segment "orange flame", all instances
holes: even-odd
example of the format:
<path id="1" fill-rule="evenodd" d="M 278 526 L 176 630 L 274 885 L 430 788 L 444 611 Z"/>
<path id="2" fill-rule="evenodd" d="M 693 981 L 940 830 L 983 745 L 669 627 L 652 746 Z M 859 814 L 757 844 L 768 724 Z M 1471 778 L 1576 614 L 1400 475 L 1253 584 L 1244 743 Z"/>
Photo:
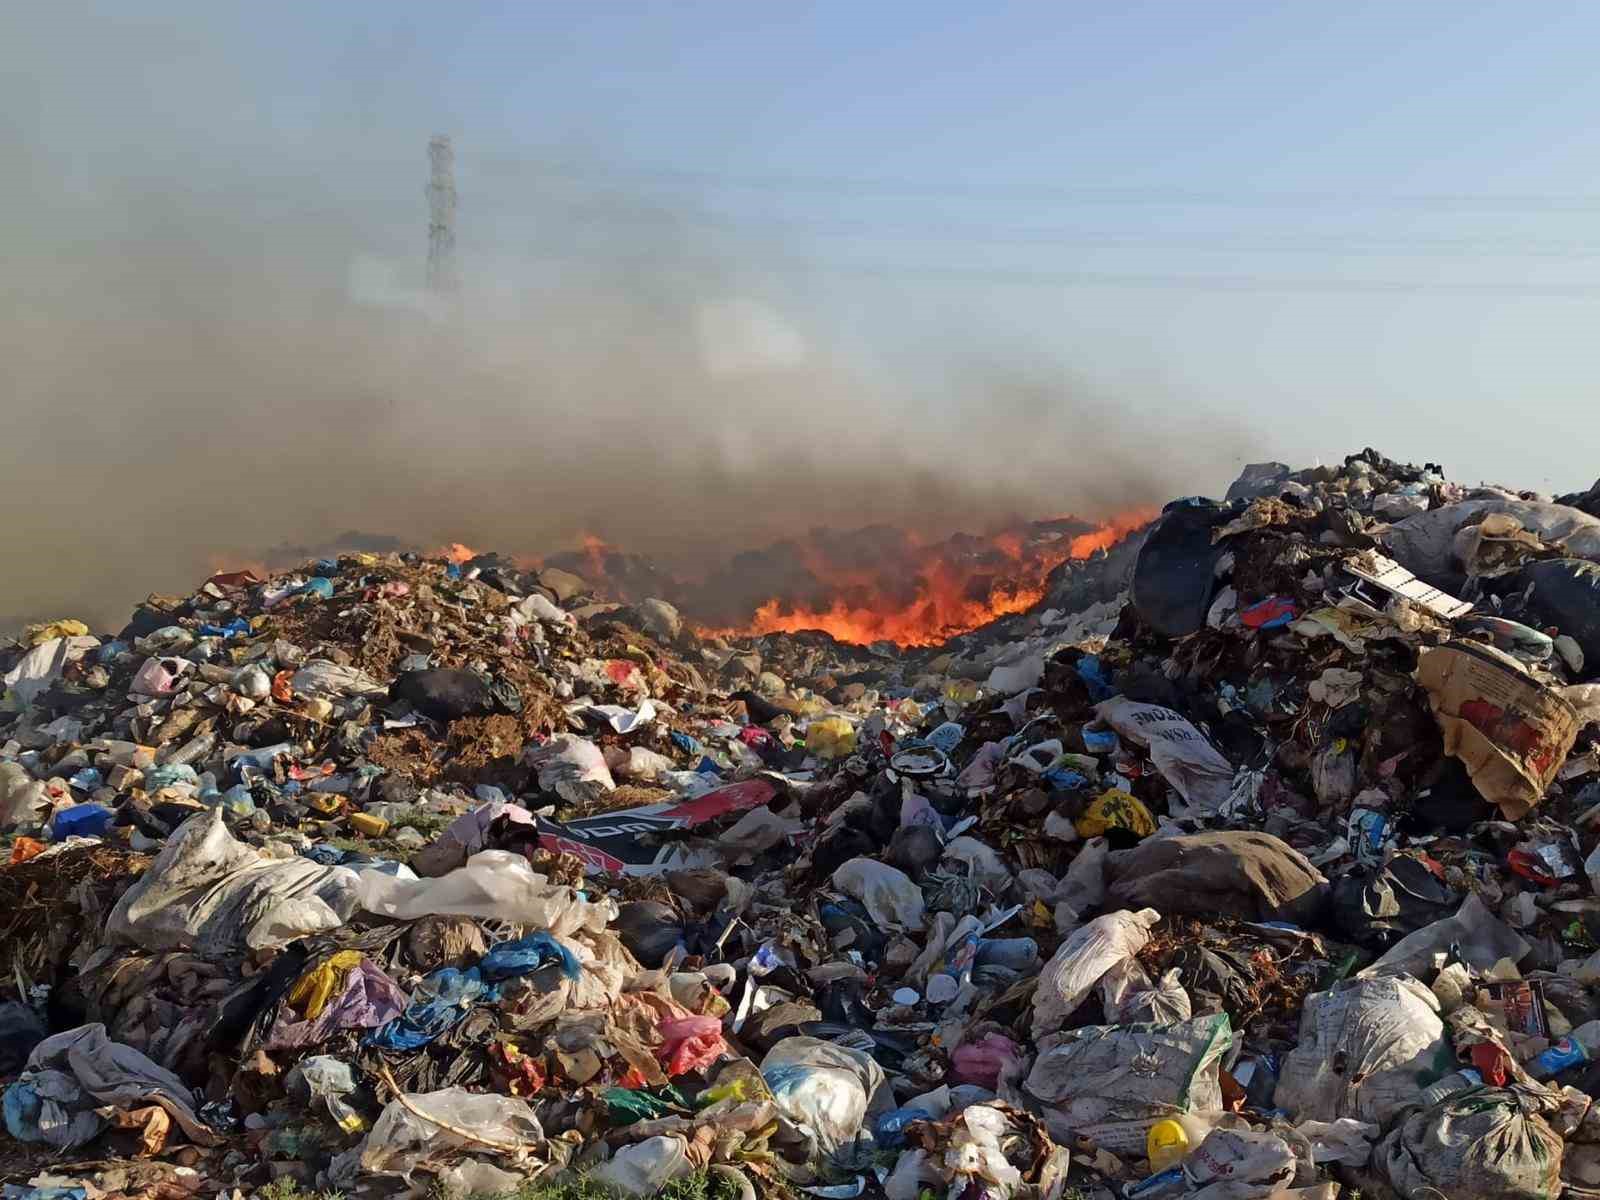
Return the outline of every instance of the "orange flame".
<path id="1" fill-rule="evenodd" d="M 453 542 L 432 552 L 430 557 L 444 558 L 448 561 L 457 565 L 464 564 L 479 555 L 479 551 L 459 542 Z"/>
<path id="2" fill-rule="evenodd" d="M 891 593 L 889 584 L 899 582 L 872 578 L 867 571 L 830 568 L 821 555 L 807 555 L 807 565 L 814 575 L 837 590 L 830 603 L 821 607 L 774 598 L 760 605 L 743 628 L 701 629 L 703 634 L 729 636 L 820 630 L 843 642 L 861 644 L 890 640 L 903 646 L 933 646 L 1007 615 L 1025 612 L 1045 597 L 1048 574 L 1063 561 L 1085 559 L 1096 551 L 1109 548 L 1156 517 L 1155 508 L 1140 508 L 1121 514 L 1084 535 L 1029 541 L 1017 530 L 1007 530 L 986 540 L 990 556 L 956 558 L 947 545 L 918 546 L 919 570 L 913 599 Z"/>

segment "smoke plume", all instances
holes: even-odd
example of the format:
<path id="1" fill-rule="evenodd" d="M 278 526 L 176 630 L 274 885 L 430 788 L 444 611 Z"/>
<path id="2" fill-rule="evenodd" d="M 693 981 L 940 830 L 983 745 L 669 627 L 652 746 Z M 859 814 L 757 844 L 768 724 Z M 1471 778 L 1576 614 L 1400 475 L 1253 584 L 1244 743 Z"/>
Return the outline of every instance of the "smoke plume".
<path id="1" fill-rule="evenodd" d="M 844 353 L 815 291 L 694 242 L 654 200 L 606 199 L 649 209 L 653 219 L 598 238 L 570 189 L 557 200 L 538 167 L 458 132 L 462 293 L 449 303 L 422 295 L 426 122 L 331 120 L 300 140 L 251 108 L 249 76 L 162 58 L 150 28 L 24 30 L 19 12 L 0 23 L 19 61 L 37 60 L 0 89 L 0 154 L 9 165 L 7 220 L 0 227 L 7 320 L 0 327 L 7 404 L 0 472 L 9 519 L 0 526 L 0 624 L 71 614 L 112 627 L 149 591 L 185 592 L 215 567 L 266 559 L 274 547 L 318 548 L 352 540 L 430 548 L 451 541 L 518 554 L 571 548 L 585 532 L 703 577 L 745 550 L 821 527 L 889 525 L 938 536 L 1071 512 L 1091 520 L 1223 482 L 1254 447 L 1210 416 L 1156 429 L 1139 419 L 1143 396 L 1097 394 L 1046 348 L 998 348 L 964 332 L 958 302 L 933 336 L 896 361 Z M 107 40 L 148 74 L 80 57 Z M 108 70 L 123 103 L 71 90 Z"/>

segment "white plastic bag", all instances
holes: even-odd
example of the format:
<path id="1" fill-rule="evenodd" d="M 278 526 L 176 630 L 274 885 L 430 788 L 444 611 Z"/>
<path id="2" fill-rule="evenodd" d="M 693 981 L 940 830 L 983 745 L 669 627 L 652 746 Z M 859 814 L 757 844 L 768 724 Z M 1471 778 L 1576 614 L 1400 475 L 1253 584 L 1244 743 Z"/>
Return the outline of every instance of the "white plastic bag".
<path id="1" fill-rule="evenodd" d="M 1306 1139 L 1311 1148 L 1313 1163 L 1318 1164 L 1336 1162 L 1355 1167 L 1365 1167 L 1371 1156 L 1373 1146 L 1381 1131 L 1380 1126 L 1347 1118 L 1341 1118 L 1333 1122 L 1311 1121 L 1302 1122 L 1295 1127 L 1295 1133 Z"/>
<path id="2" fill-rule="evenodd" d="M 1069 866 L 1054 897 L 1057 903 L 1067 904 L 1080 918 L 1104 903 L 1106 891 L 1105 872 L 1110 850 L 1109 844 L 1104 837 L 1094 837 L 1085 842 Z"/>
<path id="3" fill-rule="evenodd" d="M 570 734 L 565 734 L 553 738 L 544 745 L 530 749 L 524 757 L 527 764 L 537 769 L 540 790 L 553 792 L 569 803 L 579 804 L 587 802 L 614 789 L 616 785 L 599 747 L 586 739 Z"/>
<path id="4" fill-rule="evenodd" d="M 358 875 L 345 867 L 320 865 L 306 858 L 270 859 L 232 838 L 224 825 L 220 806 L 190 817 L 176 830 L 139 880 L 123 895 L 110 914 L 105 927 L 106 942 L 133 944 L 152 951 L 187 949 L 206 957 L 219 957 L 244 949 L 273 949 L 302 937 L 341 928 L 355 911 Z"/>
<path id="5" fill-rule="evenodd" d="M 1487 969 L 1504 957 L 1517 964 L 1532 948 L 1517 932 L 1494 915 L 1475 892 L 1466 898 L 1455 915 L 1433 923 L 1404 937 L 1375 962 L 1359 973 L 1363 976 L 1394 974 L 1425 975 L 1436 967 L 1452 946 L 1458 947 L 1465 962 L 1478 969 Z"/>
<path id="6" fill-rule="evenodd" d="M 795 1036 L 777 1042 L 762 1061 L 760 1071 L 771 1091 L 780 1114 L 812 1139 L 823 1154 L 830 1154 L 860 1133 L 873 1097 L 885 1083 L 883 1068 L 865 1053 L 819 1039 Z"/>
<path id="7" fill-rule="evenodd" d="M 658 1135 L 618 1149 L 611 1159 L 597 1167 L 591 1174 L 592 1179 L 625 1195 L 640 1197 L 652 1197 L 672 1180 L 692 1174 L 695 1168 L 687 1153 L 687 1140 L 680 1136 Z"/>
<path id="8" fill-rule="evenodd" d="M 464 1148 L 479 1156 L 493 1148 L 513 1160 L 544 1142 L 544 1133 L 532 1109 L 521 1099 L 494 1093 L 474 1093 L 458 1086 L 429 1093 L 412 1093 L 388 1102 L 361 1146 L 360 1164 L 365 1171 L 409 1179 L 413 1170 L 436 1165 L 446 1156 Z M 482 1141 L 468 1141 L 436 1122 L 466 1130 Z"/>
<path id="9" fill-rule="evenodd" d="M 1180 980 L 1180 971 L 1176 968 L 1169 970 L 1155 983 L 1136 959 L 1129 958 L 1110 969 L 1099 982 L 1102 1004 L 1108 1022 L 1118 1024 L 1166 1024 L 1187 1020 L 1193 1015 L 1191 1001 Z"/>
<path id="10" fill-rule="evenodd" d="M 586 901 L 574 888 L 550 883 L 545 876 L 532 870 L 526 858 L 510 852 L 490 850 L 473 855 L 465 865 L 437 878 L 403 880 L 376 870 L 362 871 L 355 896 L 361 909 L 392 919 L 413 920 L 434 914 L 508 920 L 565 937 L 582 929 L 598 934 L 617 913 L 612 900 Z"/>
<path id="11" fill-rule="evenodd" d="M 538 620 L 561 625 L 576 626 L 576 618 L 570 613 L 563 610 L 540 593 L 535 592 L 518 602 L 514 607 L 515 611 L 524 622 Z"/>
<path id="12" fill-rule="evenodd" d="M 1431 990 L 1410 976 L 1381 976 L 1346 980 L 1327 991 L 1310 995 L 1303 1005 L 1298 1046 L 1284 1058 L 1274 1101 L 1297 1119 L 1331 1121 L 1344 1116 L 1382 1124 L 1407 1105 L 1418 1102 L 1425 1087 L 1419 1081 L 1453 1060 L 1453 1052 L 1438 1014 L 1438 1001 Z"/>
<path id="13" fill-rule="evenodd" d="M 25 709 L 59 677 L 68 663 L 82 657 L 87 651 L 100 645 L 98 639 L 84 636 L 49 639 L 29 649 L 3 677 L 7 707 L 16 710 Z"/>
<path id="14" fill-rule="evenodd" d="M 944 846 L 943 857 L 947 863 L 959 863 L 960 873 L 974 879 L 996 891 L 1004 887 L 1012 878 L 1010 869 L 994 849 L 978 839 L 968 836 L 958 836 Z"/>
<path id="15" fill-rule="evenodd" d="M 1183 1162 L 1182 1169 L 1191 1189 L 1185 1200 L 1263 1200 L 1294 1180 L 1296 1172 L 1295 1153 L 1284 1139 L 1273 1133 L 1231 1129 L 1214 1129 Z"/>
<path id="16" fill-rule="evenodd" d="M 1022 1185 L 1021 1173 L 1007 1159 L 1000 1142 L 1007 1132 L 1007 1119 L 1001 1111 L 985 1105 L 972 1105 L 962 1111 L 939 1165 L 952 1186 L 947 1195 L 963 1195 L 971 1182 L 978 1182 L 982 1194 L 1004 1200 Z"/>
<path id="17" fill-rule="evenodd" d="M 357 695 L 376 695 L 388 691 L 385 685 L 358 669 L 319 659 L 304 665 L 292 675 L 291 686 L 296 697 L 307 698 L 335 699 Z"/>
<path id="18" fill-rule="evenodd" d="M 867 857 L 857 857 L 841 865 L 832 876 L 833 885 L 863 904 L 880 929 L 920 931 L 924 928 L 924 898 L 919 888 L 907 875 L 892 866 Z"/>
<path id="19" fill-rule="evenodd" d="M 1036 686 L 1040 683 L 1044 672 L 1044 656 L 1040 654 L 1025 657 L 1016 662 L 995 666 L 986 680 L 985 687 L 1000 694 L 1010 696 Z"/>
<path id="20" fill-rule="evenodd" d="M 1032 1033 L 1035 1040 L 1058 1030 L 1108 971 L 1136 955 L 1149 939 L 1149 930 L 1162 918 L 1154 908 L 1135 912 L 1124 910 L 1099 917 L 1072 933 L 1061 945 L 1042 971 L 1034 996 Z"/>

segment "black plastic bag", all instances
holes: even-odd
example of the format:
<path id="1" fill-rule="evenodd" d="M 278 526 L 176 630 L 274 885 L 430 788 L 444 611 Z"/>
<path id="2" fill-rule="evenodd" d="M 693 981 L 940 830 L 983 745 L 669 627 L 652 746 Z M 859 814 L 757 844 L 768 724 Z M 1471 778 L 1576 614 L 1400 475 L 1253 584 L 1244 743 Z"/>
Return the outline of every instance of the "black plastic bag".
<path id="1" fill-rule="evenodd" d="M 1383 951 L 1401 938 L 1455 913 L 1462 899 L 1418 859 L 1400 854 L 1381 866 L 1354 868 L 1336 881 L 1333 891 L 1333 923 L 1343 937 L 1351 943 L 1376 951 Z"/>
<path id="2" fill-rule="evenodd" d="M 1584 676 L 1591 677 L 1600 671 L 1600 565 L 1583 559 L 1566 558 L 1530 563 L 1523 568 L 1522 580 L 1533 587 L 1525 608 L 1540 624 L 1553 626 L 1576 641 L 1583 652 L 1585 661 Z"/>
<path id="3" fill-rule="evenodd" d="M 415 711 L 431 719 L 445 722 L 468 716 L 485 716 L 496 710 L 496 697 L 489 683 L 473 672 L 459 669 L 429 668 L 424 670 L 403 672 L 390 688 L 390 698 L 406 700 Z"/>
<path id="4" fill-rule="evenodd" d="M 1169 507 L 1150 529 L 1135 564 L 1132 583 L 1132 602 L 1142 622 L 1167 638 L 1186 636 L 1203 628 L 1216 584 L 1215 569 L 1226 547 L 1212 544 L 1211 530 L 1231 513 L 1232 509 L 1205 500 L 1195 503 L 1180 502 Z"/>

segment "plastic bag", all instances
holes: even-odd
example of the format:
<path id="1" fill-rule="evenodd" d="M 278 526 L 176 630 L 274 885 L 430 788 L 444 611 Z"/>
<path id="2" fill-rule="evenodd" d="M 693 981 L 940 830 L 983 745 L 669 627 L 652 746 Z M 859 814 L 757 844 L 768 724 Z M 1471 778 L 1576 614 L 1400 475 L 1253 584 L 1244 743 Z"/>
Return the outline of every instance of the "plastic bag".
<path id="1" fill-rule="evenodd" d="M 413 920 L 436 914 L 507 920 L 567 937 L 581 929 L 599 934 L 617 911 L 609 898 L 590 903 L 571 887 L 551 884 L 544 875 L 533 871 L 526 858 L 510 852 L 488 850 L 475 855 L 463 866 L 439 878 L 406 881 L 371 869 L 360 873 L 356 895 L 359 908 L 395 920 Z"/>
<path id="2" fill-rule="evenodd" d="M 1379 1125 L 1342 1118 L 1333 1122 L 1305 1121 L 1295 1126 L 1294 1132 L 1306 1140 L 1310 1147 L 1314 1164 L 1335 1162 L 1356 1167 L 1365 1167 L 1371 1157 L 1373 1146 L 1380 1133 Z"/>
<path id="3" fill-rule="evenodd" d="M 1076 832 L 1085 839 L 1104 835 L 1110 828 L 1120 828 L 1142 838 L 1156 832 L 1156 822 L 1144 804 L 1131 794 L 1112 787 L 1101 793 L 1075 822 Z"/>
<path id="4" fill-rule="evenodd" d="M 1118 1024 L 1167 1024 L 1187 1020 L 1193 1015 L 1191 1000 L 1181 983 L 1179 969 L 1173 968 L 1164 973 L 1158 982 L 1153 983 L 1137 959 L 1129 958 L 1107 971 L 1100 981 L 1101 1000 L 1107 1021 Z"/>
<path id="5" fill-rule="evenodd" d="M 1435 1106 L 1412 1113 L 1381 1142 L 1375 1158 L 1400 1196 L 1459 1196 L 1479 1200 L 1548 1200 L 1562 1191 L 1560 1175 L 1564 1144 L 1544 1119 L 1558 1108 L 1554 1094 L 1520 1087 L 1502 1089 L 1482 1087 L 1452 1095 Z"/>
<path id="6" fill-rule="evenodd" d="M 958 1082 L 976 1085 L 995 1092 L 1002 1078 L 1020 1073 L 1027 1060 L 1021 1046 L 1003 1034 L 990 1033 L 981 1039 L 964 1042 L 951 1053 L 951 1077 Z"/>
<path id="7" fill-rule="evenodd" d="M 1027 656 L 1015 662 L 994 666 L 985 683 L 986 688 L 1002 695 L 1011 696 L 1037 686 L 1044 676 L 1044 655 Z"/>
<path id="8" fill-rule="evenodd" d="M 411 1094 L 389 1101 L 361 1146 L 360 1165 L 366 1171 L 409 1179 L 412 1171 L 437 1165 L 454 1152 L 465 1148 L 478 1156 L 493 1148 L 512 1158 L 531 1150 L 544 1141 L 544 1133 L 532 1109 L 519 1098 L 490 1093 L 473 1093 L 457 1086 L 429 1093 Z M 467 1141 L 436 1122 L 467 1130 L 482 1141 Z"/>
<path id="9" fill-rule="evenodd" d="M 291 680 L 291 687 L 295 696 L 301 698 L 335 699 L 358 695 L 369 696 L 383 694 L 387 689 L 385 685 L 358 669 L 326 661 L 319 660 L 306 664 L 294 673 Z"/>
<path id="10" fill-rule="evenodd" d="M 857 741 L 856 729 L 843 717 L 830 716 L 810 721 L 806 735 L 806 751 L 814 757 L 829 761 L 855 753 Z"/>
<path id="11" fill-rule="evenodd" d="M 641 1197 L 652 1197 L 671 1181 L 693 1173 L 695 1168 L 687 1153 L 687 1140 L 680 1136 L 658 1135 L 618 1149 L 611 1159 L 597 1167 L 590 1175 L 591 1180 L 625 1195 Z"/>
<path id="12" fill-rule="evenodd" d="M 761 1062 L 760 1072 L 772 1092 L 780 1114 L 812 1139 L 822 1153 L 830 1154 L 859 1134 L 873 1097 L 885 1083 L 883 1068 L 866 1053 L 810 1037 L 789 1037 L 778 1042 Z"/>
<path id="13" fill-rule="evenodd" d="M 1586 663 L 1600 665 L 1600 565 L 1579 559 L 1560 559 L 1526 564 L 1522 571 L 1522 581 L 1532 585 L 1527 607 L 1541 625 L 1553 625 L 1577 642 Z"/>
<path id="14" fill-rule="evenodd" d="M 1072 933 L 1061 945 L 1042 971 L 1033 999 L 1032 1034 L 1035 1040 L 1059 1029 L 1109 970 L 1134 956 L 1149 941 L 1149 931 L 1162 917 L 1155 909 L 1144 909 L 1136 912 L 1120 911 L 1099 917 Z"/>
<path id="15" fill-rule="evenodd" d="M 572 734 L 565 734 L 553 738 L 543 746 L 530 749 L 524 757 L 527 764 L 537 769 L 539 789 L 555 793 L 569 803 L 580 804 L 590 801 L 614 789 L 615 782 L 606 764 L 603 752 L 594 743 Z"/>
<path id="16" fill-rule="evenodd" d="M 1189 807 L 1187 816 L 1215 815 L 1228 799 L 1235 769 L 1185 717 L 1175 711 L 1158 705 L 1138 703 L 1122 695 L 1096 705 L 1097 718 L 1111 725 L 1126 740 L 1148 749 L 1156 768 Z"/>
<path id="17" fill-rule="evenodd" d="M 841 865 L 832 875 L 833 885 L 864 905 L 874 921 L 881 929 L 919 931 L 924 929 L 924 899 L 921 891 L 907 875 L 895 868 L 871 858 L 856 857 Z"/>
<path id="18" fill-rule="evenodd" d="M 12 711 L 25 709 L 60 677 L 66 665 L 99 645 L 98 639 L 91 637 L 68 637 L 51 639 L 36 645 L 20 658 L 3 677 L 5 706 Z"/>
<path id="19" fill-rule="evenodd" d="M 1191 1189 L 1185 1200 L 1245 1200 L 1272 1195 L 1296 1176 L 1295 1153 L 1283 1138 L 1273 1133 L 1230 1129 L 1213 1129 L 1182 1163 L 1182 1171 Z"/>
<path id="20" fill-rule="evenodd" d="M 440 877 L 463 865 L 469 857 L 485 849 L 492 830 L 497 824 L 501 826 L 523 825 L 531 829 L 537 825 L 531 812 L 522 806 L 501 798 L 482 805 L 454 819 L 435 840 L 413 857 L 412 864 L 418 875 L 426 877 Z"/>
<path id="21" fill-rule="evenodd" d="M 1332 891 L 1332 921 L 1343 938 L 1355 944 L 1378 951 L 1434 922 L 1452 916 L 1461 899 L 1418 858 L 1398 854 L 1383 865 L 1353 868 L 1334 883 Z"/>
<path id="22" fill-rule="evenodd" d="M 187 674 L 195 669 L 195 663 L 179 658 L 152 658 L 146 660 L 134 675 L 129 686 L 129 696 L 161 697 L 173 693 Z"/>
<path id="23" fill-rule="evenodd" d="M 1168 1025 L 1090 1026 L 1063 1033 L 1059 1041 L 1041 1051 L 1024 1084 L 1025 1090 L 1054 1109 L 1059 1125 L 1088 1137 L 1110 1152 L 1129 1157 L 1142 1157 L 1149 1127 L 1157 1120 L 1185 1113 L 1221 1113 L 1222 1093 L 1216 1064 L 1232 1042 L 1232 1030 L 1226 1014 L 1217 1014 Z"/>
<path id="24" fill-rule="evenodd" d="M 1309 995 L 1302 1010 L 1298 1046 L 1284 1058 L 1274 1102 L 1298 1119 L 1333 1120 L 1344 1116 L 1382 1124 L 1408 1104 L 1418 1103 L 1426 1080 L 1452 1069 L 1456 1057 L 1438 1014 L 1438 1000 L 1428 988 L 1408 975 L 1348 979 L 1328 991 Z"/>
<path id="25" fill-rule="evenodd" d="M 307 935 L 341 928 L 357 908 L 358 875 L 343 867 L 322 866 L 306 858 L 270 859 L 232 838 L 223 824 L 221 809 L 211 809 L 184 820 L 145 872 L 115 905 L 105 925 L 106 940 L 157 950 L 191 949 L 205 957 L 219 957 L 245 949 L 273 949 Z"/>
<path id="26" fill-rule="evenodd" d="M 1056 902 L 1068 905 L 1080 917 L 1104 903 L 1106 892 L 1105 876 L 1110 847 L 1105 837 L 1089 839 L 1078 852 L 1067 869 L 1055 894 Z"/>
<path id="27" fill-rule="evenodd" d="M 664 1041 L 655 1051 L 668 1077 L 673 1078 L 691 1071 L 705 1070 L 729 1052 L 721 1034 L 722 1023 L 719 1017 L 697 1015 L 663 1021 L 659 1030 Z"/>
<path id="28" fill-rule="evenodd" d="M 1403 938 L 1374 963 L 1360 972 L 1361 976 L 1405 973 L 1422 976 L 1440 964 L 1434 960 L 1457 946 L 1464 963 L 1485 971 L 1504 957 L 1519 963 L 1529 952 L 1530 946 L 1518 933 L 1493 914 L 1476 893 L 1470 893 L 1454 916 L 1437 921 Z"/>
<path id="29" fill-rule="evenodd" d="M 971 1183 L 978 1183 L 980 1194 L 1002 1200 L 1022 1185 L 1021 1172 L 1009 1162 L 1001 1146 L 1001 1139 L 1009 1132 L 1005 1113 L 985 1105 L 971 1105 L 951 1121 L 952 1130 L 944 1153 L 934 1162 L 951 1184 L 949 1195 L 965 1195 Z"/>

